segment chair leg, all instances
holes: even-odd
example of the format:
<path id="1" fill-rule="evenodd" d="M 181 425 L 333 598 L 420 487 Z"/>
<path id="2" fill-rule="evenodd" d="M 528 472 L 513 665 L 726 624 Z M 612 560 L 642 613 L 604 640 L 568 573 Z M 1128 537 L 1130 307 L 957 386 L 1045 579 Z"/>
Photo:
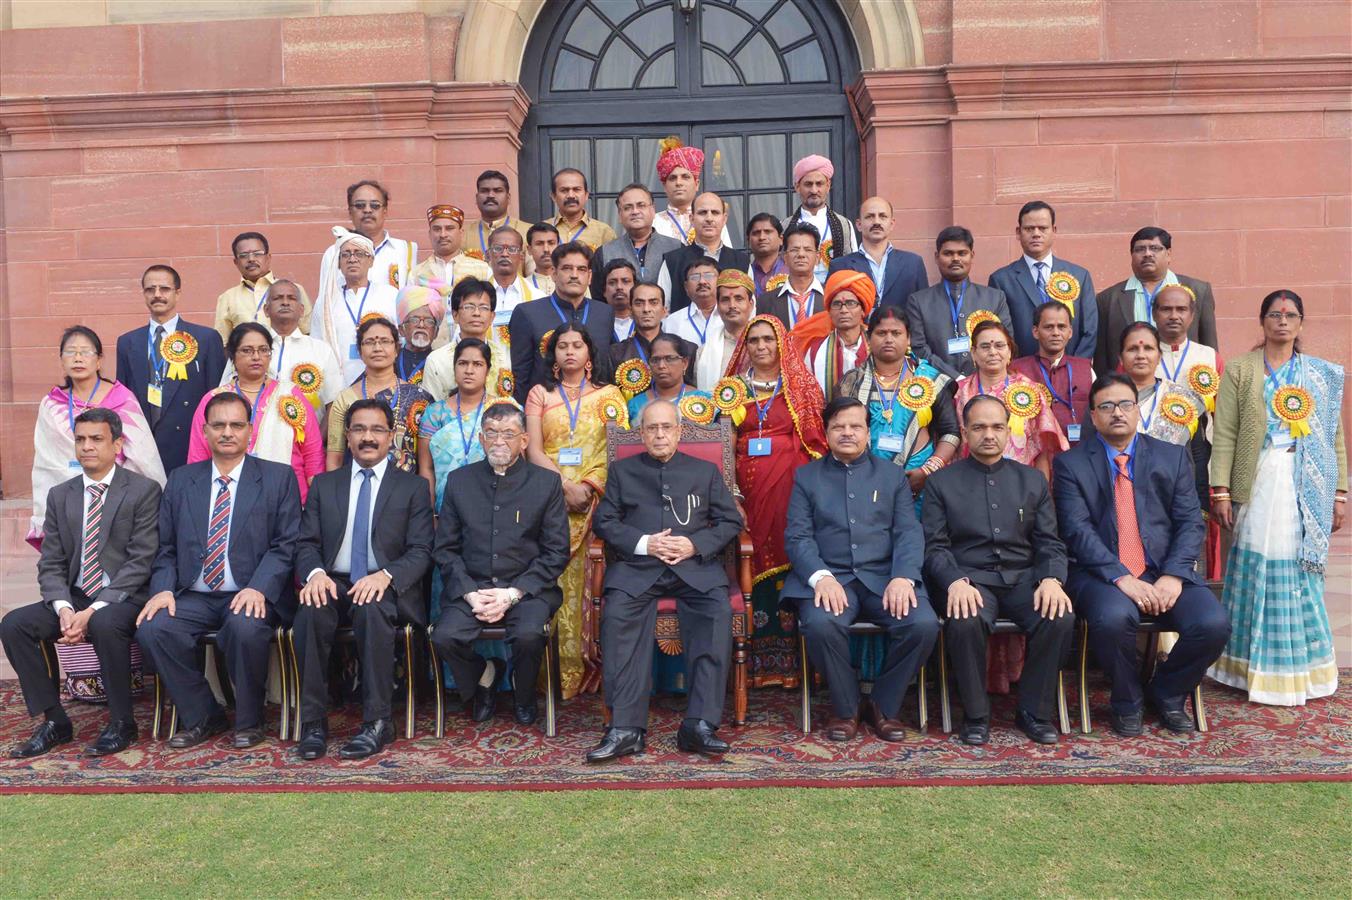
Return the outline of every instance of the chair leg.
<path id="1" fill-rule="evenodd" d="M 919 669 L 917 678 L 918 684 L 917 694 L 918 704 L 918 722 L 919 730 L 922 735 L 927 734 L 928 718 L 928 706 L 926 668 L 923 664 Z"/>
<path id="2" fill-rule="evenodd" d="M 170 714 L 166 741 L 176 735 L 178 719 L 178 711 L 176 705 L 171 703 L 170 708 Z"/>
<path id="3" fill-rule="evenodd" d="M 1141 666 L 1141 684 L 1148 684 L 1152 677 L 1155 669 L 1160 635 L 1160 631 L 1152 631 L 1148 633 L 1146 649 Z"/>
<path id="4" fill-rule="evenodd" d="M 948 679 L 945 635 L 941 628 L 938 640 L 940 705 L 942 731 L 946 734 L 951 734 L 953 730 L 952 721 Z"/>
<path id="5" fill-rule="evenodd" d="M 439 739 L 444 737 L 445 723 L 444 688 L 441 666 L 438 654 L 429 634 L 427 641 L 427 648 L 433 674 L 433 690 L 435 705 L 435 718 L 434 731 L 435 737 Z"/>
<path id="6" fill-rule="evenodd" d="M 801 692 L 801 713 L 802 733 L 807 735 L 812 733 L 811 712 L 811 693 L 810 664 L 807 652 L 805 637 L 800 627 L 799 632 L 799 641 Z"/>
<path id="7" fill-rule="evenodd" d="M 1195 723 L 1197 731 L 1204 733 L 1209 731 L 1209 725 L 1207 720 L 1203 698 L 1202 687 L 1200 683 L 1194 690 L 1193 695 L 1193 707 Z"/>
<path id="8" fill-rule="evenodd" d="M 1058 674 L 1057 694 L 1059 721 L 1059 730 L 1062 735 L 1068 735 L 1071 731 L 1067 699 L 1065 689 L 1064 671 L 1059 669 Z"/>
<path id="9" fill-rule="evenodd" d="M 276 646 L 281 698 L 281 711 L 279 729 L 279 739 L 286 742 L 290 737 L 291 731 L 290 727 L 292 695 L 289 674 L 289 663 L 287 658 L 286 647 L 285 629 L 279 626 L 274 633 L 274 638 Z"/>
<path id="10" fill-rule="evenodd" d="M 1080 723 L 1081 733 L 1085 735 L 1092 734 L 1092 723 L 1090 713 L 1087 669 L 1088 665 L 1088 625 L 1081 619 L 1080 630 L 1079 689 Z"/>
<path id="11" fill-rule="evenodd" d="M 405 625 L 403 630 L 406 659 L 405 667 L 406 673 L 406 696 L 405 737 L 409 740 L 413 740 L 415 733 L 415 716 L 416 712 L 415 697 L 415 680 L 416 676 L 413 635 L 413 626 Z"/>
<path id="12" fill-rule="evenodd" d="M 286 633 L 289 660 L 292 672 L 292 681 L 294 693 L 294 701 L 292 710 L 293 716 L 293 726 L 292 731 L 297 741 L 300 741 L 302 728 L 300 695 L 301 691 L 298 657 L 294 641 L 294 629 L 288 629 Z"/>
<path id="13" fill-rule="evenodd" d="M 156 742 L 160 739 L 163 708 L 163 688 L 162 677 L 159 673 L 155 673 L 154 698 L 154 708 L 152 721 L 151 738 Z"/>
<path id="14" fill-rule="evenodd" d="M 546 687 L 545 706 L 545 732 L 547 737 L 552 738 L 557 735 L 556 710 L 556 692 L 555 671 L 557 652 L 557 637 L 552 622 L 546 625 L 545 660 Z"/>

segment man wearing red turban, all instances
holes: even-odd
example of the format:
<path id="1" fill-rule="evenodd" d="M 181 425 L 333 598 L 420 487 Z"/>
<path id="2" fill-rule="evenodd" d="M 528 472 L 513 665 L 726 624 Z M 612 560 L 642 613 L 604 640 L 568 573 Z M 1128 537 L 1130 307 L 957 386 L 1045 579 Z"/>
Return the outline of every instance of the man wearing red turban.
<path id="1" fill-rule="evenodd" d="M 670 136 L 659 143 L 660 153 L 656 166 L 659 179 L 663 184 L 667 200 L 666 208 L 657 213 L 653 227 L 657 232 L 687 245 L 693 241 L 692 203 L 701 190 L 701 174 L 705 159 L 704 151 L 685 145 L 676 136 Z M 722 243 L 729 247 L 733 246 L 725 225 L 722 234 Z"/>
<path id="2" fill-rule="evenodd" d="M 837 271 L 827 279 L 824 294 L 825 311 L 817 313 L 798 323 L 791 333 L 792 342 L 804 355 L 804 360 L 828 400 L 832 399 L 842 376 L 865 361 L 869 352 L 864 325 L 876 301 L 876 288 L 870 275 L 853 271 Z"/>

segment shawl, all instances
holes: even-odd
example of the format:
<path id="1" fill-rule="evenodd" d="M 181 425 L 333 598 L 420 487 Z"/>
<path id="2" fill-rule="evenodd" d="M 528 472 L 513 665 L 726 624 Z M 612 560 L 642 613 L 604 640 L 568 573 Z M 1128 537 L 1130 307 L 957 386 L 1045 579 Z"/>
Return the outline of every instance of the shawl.
<path id="1" fill-rule="evenodd" d="M 323 305 L 322 337 L 337 355 L 340 351 L 333 322 L 335 306 L 342 303 L 345 280 L 339 268 L 339 255 L 341 247 L 346 243 L 354 242 L 374 256 L 374 245 L 366 236 L 335 225 L 331 230 L 336 241 L 325 250 L 321 263 L 320 284 L 316 302 Z"/>
<path id="2" fill-rule="evenodd" d="M 1314 409 L 1308 419 L 1311 434 L 1296 441 L 1296 494 L 1302 530 L 1299 564 L 1305 570 L 1319 574 L 1325 573 L 1332 529 L 1334 496 L 1339 477 L 1338 455 L 1335 440 L 1340 433 L 1341 411 L 1345 376 L 1341 366 L 1302 354 L 1298 380 L 1314 401 Z"/>
<path id="3" fill-rule="evenodd" d="M 881 403 L 881 391 L 878 391 L 874 361 L 871 356 L 859 367 L 846 374 L 840 383 L 838 396 L 853 396 L 868 407 L 875 394 Z M 921 430 L 928 428 L 929 424 L 922 425 L 916 412 L 901 403 L 899 397 L 893 421 L 894 431 L 904 423 L 904 449 L 893 457 L 893 462 L 904 468 L 912 455 Z M 933 383 L 934 402 L 943 402 L 943 392 L 951 379 L 931 365 L 928 360 L 920 360 L 908 355 L 905 363 L 908 369 L 908 375 L 928 379 Z M 931 434 L 930 444 L 937 443 Z"/>
<path id="4" fill-rule="evenodd" d="M 793 419 L 796 433 L 805 451 L 815 460 L 824 454 L 826 446 L 822 416 L 824 398 L 814 377 L 800 356 L 794 352 L 784 325 L 777 317 L 767 314 L 754 317 L 738 340 L 727 370 L 729 375 L 742 377 L 747 383 L 748 396 L 751 395 L 750 377 L 748 373 L 752 368 L 750 357 L 745 345 L 746 339 L 753 326 L 762 323 L 771 325 L 774 330 L 779 353 L 782 383 L 781 391 Z"/>

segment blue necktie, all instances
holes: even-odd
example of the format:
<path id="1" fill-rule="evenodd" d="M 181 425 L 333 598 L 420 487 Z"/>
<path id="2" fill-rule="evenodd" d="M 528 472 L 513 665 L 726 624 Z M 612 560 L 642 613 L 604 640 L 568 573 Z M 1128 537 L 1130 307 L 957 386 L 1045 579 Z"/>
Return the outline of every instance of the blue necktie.
<path id="1" fill-rule="evenodd" d="M 1035 266 L 1037 270 L 1037 286 L 1045 301 L 1047 298 L 1046 281 L 1044 269 L 1048 265 L 1044 262 L 1037 262 Z"/>
<path id="2" fill-rule="evenodd" d="M 371 480 L 374 472 L 364 468 L 359 471 L 363 479 L 359 490 L 352 532 L 350 578 L 353 582 L 369 574 L 368 548 L 369 544 L 371 501 Z"/>

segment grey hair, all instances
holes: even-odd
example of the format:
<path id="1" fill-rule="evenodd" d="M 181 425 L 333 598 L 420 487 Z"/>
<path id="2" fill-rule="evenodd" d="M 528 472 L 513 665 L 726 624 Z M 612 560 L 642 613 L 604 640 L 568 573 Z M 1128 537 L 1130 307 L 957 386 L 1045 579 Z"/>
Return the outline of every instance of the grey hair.
<path id="1" fill-rule="evenodd" d="M 646 422 L 647 415 L 650 410 L 656 407 L 661 407 L 670 408 L 675 415 L 678 422 L 680 421 L 679 409 L 675 403 L 669 400 L 661 399 L 654 399 L 647 404 L 640 410 L 639 417 L 639 424 L 641 428 Z"/>

